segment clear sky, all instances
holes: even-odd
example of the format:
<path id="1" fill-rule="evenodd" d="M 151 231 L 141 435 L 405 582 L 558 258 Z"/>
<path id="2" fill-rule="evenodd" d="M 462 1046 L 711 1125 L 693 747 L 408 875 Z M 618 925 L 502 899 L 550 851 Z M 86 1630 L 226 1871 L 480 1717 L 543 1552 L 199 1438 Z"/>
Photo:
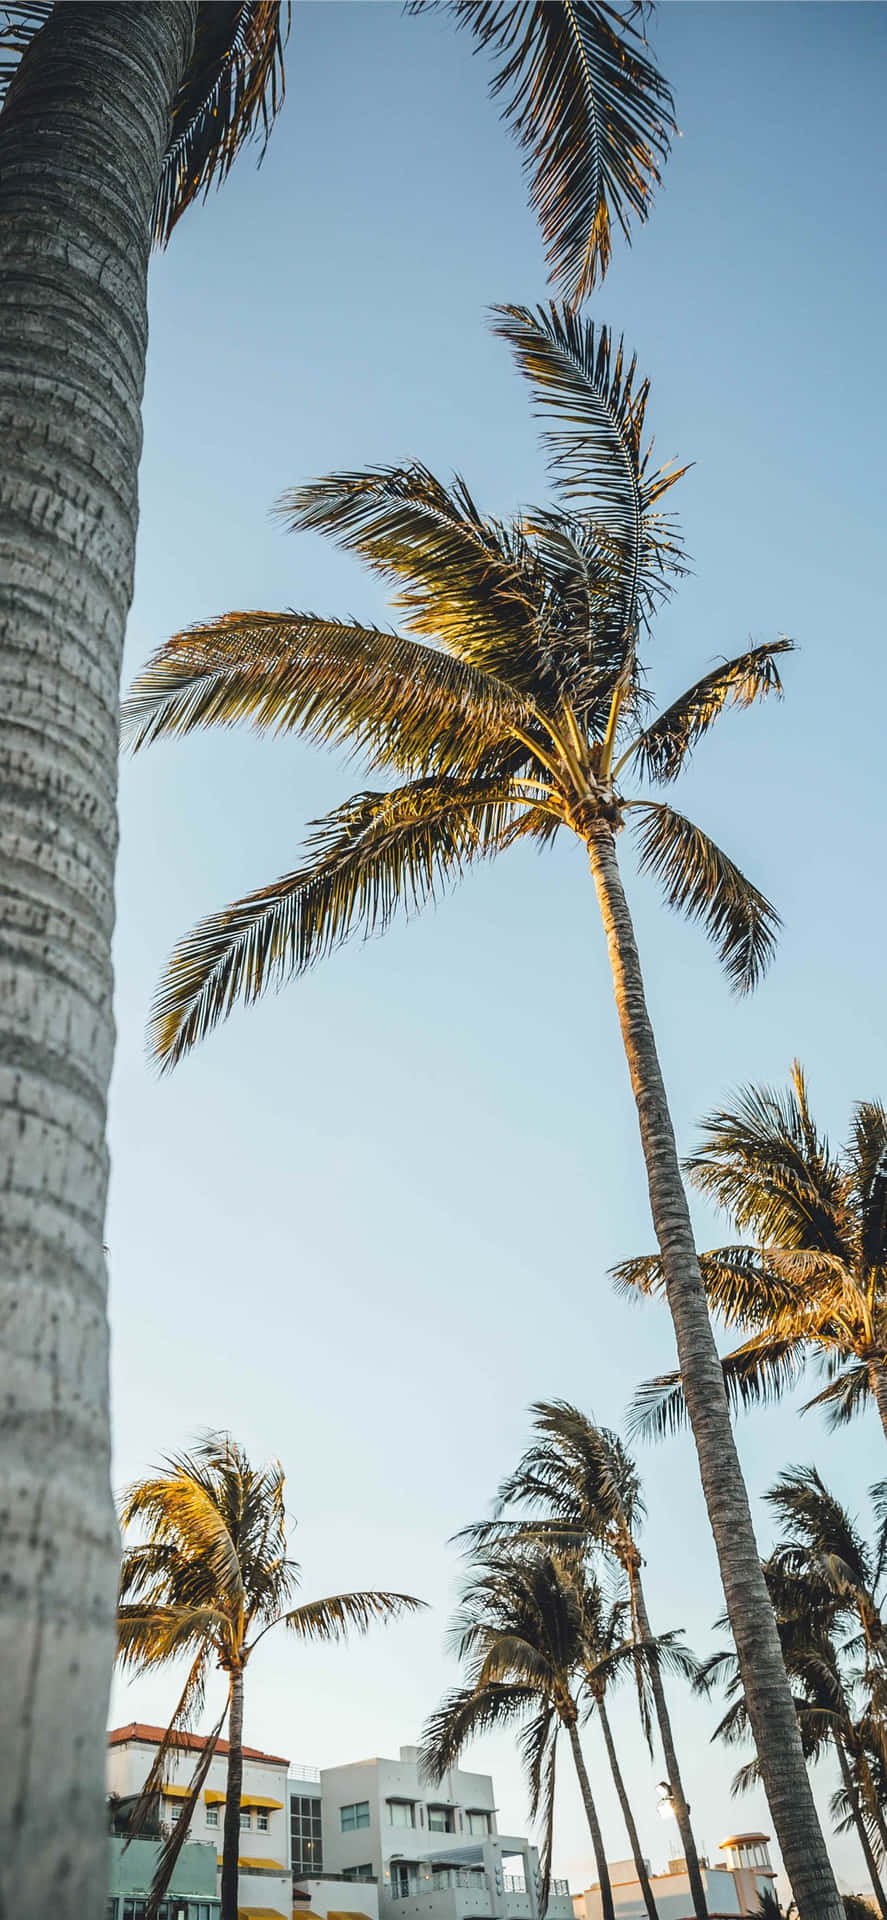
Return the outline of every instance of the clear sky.
<path id="1" fill-rule="evenodd" d="M 530 1400 L 565 1395 L 617 1426 L 639 1380 L 674 1363 L 666 1310 L 621 1304 L 607 1283 L 608 1264 L 652 1244 L 644 1175 L 592 888 L 577 846 L 510 854 L 423 918 L 338 955 L 305 981 L 231 1021 L 163 1083 L 146 1068 L 142 1032 L 152 988 L 172 941 L 202 913 L 296 864 L 305 824 L 362 783 L 344 756 L 230 733 L 162 747 L 124 768 L 117 952 L 118 1057 L 112 1108 L 111 1264 L 117 1483 L 214 1424 L 285 1465 L 306 1595 L 373 1583 L 417 1592 L 432 1611 L 342 1653 L 268 1642 L 249 1674 L 245 1737 L 304 1763 L 331 1764 L 410 1743 L 455 1671 L 442 1646 L 460 1566 L 446 1539 L 486 1506 L 526 1439 Z M 775 967 L 754 1000 L 735 1003 L 700 932 L 666 917 L 650 884 L 630 879 L 641 947 L 681 1148 L 691 1148 L 696 1118 L 747 1077 L 781 1080 L 799 1053 L 822 1121 L 840 1137 L 853 1100 L 887 1093 L 883 1000 L 883 718 L 887 703 L 883 637 L 885 8 L 873 5 L 663 5 L 652 30 L 683 129 L 650 225 L 616 259 L 591 313 L 624 332 L 654 383 L 649 414 L 660 455 L 697 463 L 675 494 L 694 565 L 655 638 L 656 681 L 666 696 L 747 642 L 789 631 L 803 649 L 787 664 L 787 701 L 721 723 L 677 794 L 777 902 L 786 925 Z M 261 171 L 242 158 L 222 193 L 189 214 L 153 270 L 141 527 L 128 670 L 175 627 L 237 607 L 291 607 L 381 616 L 378 586 L 318 538 L 284 536 L 268 513 L 281 489 L 334 467 L 419 457 L 446 474 L 457 465 L 492 512 L 544 497 L 544 473 L 525 390 L 483 317 L 490 302 L 544 297 L 544 264 L 515 149 L 486 96 L 484 65 L 444 13 L 411 20 L 394 4 L 296 4 L 286 104 Z M 650 1613 L 705 1653 L 722 1603 L 690 1442 L 643 1448 Z M 881 1433 L 869 1419 L 837 1438 L 787 1404 L 739 1425 L 739 1442 L 765 1545 L 763 1490 L 786 1463 L 814 1461 L 855 1509 L 885 1465 Z M 758 1795 L 731 1806 L 728 1785 L 739 1756 L 707 1745 L 716 1712 L 673 1690 L 686 1782 L 701 1845 L 770 1820 Z M 670 1837 L 655 1815 L 655 1780 L 626 1691 L 616 1721 L 646 1850 L 663 1861 Z M 564 1754 L 555 1864 L 580 1888 L 592 1875 L 582 1813 Z M 525 1798 L 511 1742 L 497 1738 L 471 1752 L 495 1773 L 503 1827 L 525 1830 Z M 115 1688 L 114 1718 L 160 1720 L 173 1700 L 173 1684 Z M 611 1859 L 628 1852 L 594 1730 L 587 1741 Z M 865 1885 L 855 1842 L 834 1843 L 843 1886 Z M 704 1243 L 723 1231 L 698 1208 Z"/>

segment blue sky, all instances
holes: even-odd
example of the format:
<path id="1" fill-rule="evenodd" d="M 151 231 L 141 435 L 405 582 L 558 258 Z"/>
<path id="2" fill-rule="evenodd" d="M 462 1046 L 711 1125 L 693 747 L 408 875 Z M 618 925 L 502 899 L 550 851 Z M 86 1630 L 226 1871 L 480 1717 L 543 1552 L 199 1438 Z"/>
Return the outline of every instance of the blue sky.
<path id="1" fill-rule="evenodd" d="M 124 767 L 116 966 L 119 1040 L 112 1109 L 111 1257 L 117 1482 L 125 1481 L 206 1425 L 229 1426 L 254 1454 L 284 1461 L 306 1595 L 369 1583 L 411 1590 L 432 1603 L 425 1617 L 342 1653 L 267 1644 L 250 1673 L 246 1738 L 304 1762 L 328 1765 L 411 1741 L 454 1673 L 442 1643 L 460 1565 L 446 1538 L 480 1514 L 526 1439 L 528 1401 L 563 1394 L 617 1426 L 639 1380 L 674 1363 L 665 1309 L 628 1307 L 611 1294 L 607 1265 L 652 1243 L 644 1176 L 592 889 L 577 846 L 512 853 L 421 919 L 341 955 L 220 1031 L 163 1083 L 146 1068 L 142 1035 L 152 988 L 171 943 L 197 916 L 296 864 L 305 824 L 362 782 L 344 756 L 229 734 L 162 747 Z M 679 797 L 776 901 L 786 923 L 775 967 L 752 1001 L 733 1002 L 701 933 L 667 917 L 648 882 L 629 883 L 681 1148 L 691 1147 L 695 1119 L 746 1078 L 782 1080 L 795 1053 L 806 1063 L 818 1116 L 840 1138 L 855 1098 L 885 1095 L 882 725 L 886 694 L 880 556 L 884 491 L 883 85 L 887 13 L 875 5 L 663 5 L 653 43 L 675 91 L 681 133 L 650 226 L 624 247 L 589 311 L 625 334 L 654 383 L 649 415 L 660 456 L 696 462 L 674 495 L 695 569 L 658 625 L 652 665 L 664 696 L 750 640 L 791 633 L 785 704 L 726 719 L 698 755 Z M 222 193 L 189 214 L 153 270 L 141 522 L 128 671 L 177 626 L 240 606 L 383 615 L 378 585 L 317 538 L 284 536 L 268 512 L 281 489 L 331 468 L 418 456 L 445 474 L 458 466 L 491 512 L 544 497 L 545 476 L 525 391 L 484 317 L 491 302 L 545 297 L 544 264 L 516 153 L 485 93 L 485 67 L 443 13 L 408 20 L 395 4 L 296 5 L 285 108 L 260 171 L 242 158 Z M 641 1451 L 650 1514 L 646 1537 L 651 1615 L 706 1652 L 721 1600 L 690 1442 Z M 881 1435 L 871 1420 L 836 1438 L 787 1404 L 740 1424 L 740 1449 L 766 1543 L 761 1493 L 786 1462 L 815 1461 L 854 1507 L 884 1467 Z M 770 1823 L 761 1799 L 729 1800 L 735 1757 L 707 1745 L 715 1713 L 675 1691 L 675 1713 L 698 1840 L 711 1850 L 727 1830 Z M 669 1840 L 654 1811 L 656 1779 L 625 1693 L 617 1724 L 646 1849 L 663 1860 Z M 495 1772 L 503 1826 L 524 1830 L 525 1795 L 509 1741 L 478 1744 L 472 1759 Z M 586 1885 L 589 1848 L 565 1755 L 555 1862 Z M 163 1718 L 173 1682 L 115 1689 L 114 1718 Z M 627 1851 L 595 1731 L 587 1739 L 612 1859 Z M 855 1844 L 835 1842 L 844 1886 L 864 1886 Z M 697 1206 L 703 1242 L 721 1231 Z"/>

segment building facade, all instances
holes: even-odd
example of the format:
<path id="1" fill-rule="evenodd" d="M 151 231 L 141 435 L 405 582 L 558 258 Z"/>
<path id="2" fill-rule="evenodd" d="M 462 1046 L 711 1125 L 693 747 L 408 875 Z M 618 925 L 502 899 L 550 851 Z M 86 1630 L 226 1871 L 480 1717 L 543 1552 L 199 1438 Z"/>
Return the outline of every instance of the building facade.
<path id="1" fill-rule="evenodd" d="M 754 1833 L 731 1836 L 720 1844 L 726 1860 L 712 1864 L 701 1861 L 702 1878 L 710 1920 L 739 1920 L 743 1916 L 756 1916 L 762 1892 L 773 1891 L 776 1874 L 769 1857 L 768 1835 Z M 684 1859 L 670 1860 L 667 1872 L 650 1875 L 650 1883 L 660 1920 L 693 1920 L 693 1903 Z M 616 1920 L 646 1920 L 646 1908 L 632 1859 L 608 1864 Z M 594 1885 L 572 1898 L 574 1920 L 602 1920 L 602 1903 L 599 1885 Z"/>

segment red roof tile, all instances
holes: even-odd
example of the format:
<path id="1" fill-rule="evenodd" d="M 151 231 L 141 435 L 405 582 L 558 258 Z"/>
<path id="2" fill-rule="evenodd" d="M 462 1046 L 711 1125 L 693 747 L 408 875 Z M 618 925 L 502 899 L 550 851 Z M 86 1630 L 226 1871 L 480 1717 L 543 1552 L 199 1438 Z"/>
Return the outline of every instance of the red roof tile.
<path id="1" fill-rule="evenodd" d="M 116 1746 L 130 1743 L 159 1744 L 166 1732 L 166 1728 L 132 1721 L 129 1725 L 110 1730 L 107 1736 L 108 1746 Z M 192 1751 L 202 1751 L 207 1743 L 204 1737 L 189 1733 L 179 1733 L 172 1743 L 177 1747 Z M 285 1766 L 289 1764 L 288 1758 L 270 1754 L 244 1745 L 242 1749 L 244 1758 Z M 229 1748 L 228 1742 L 220 1738 L 216 1750 L 221 1755 L 227 1755 Z"/>

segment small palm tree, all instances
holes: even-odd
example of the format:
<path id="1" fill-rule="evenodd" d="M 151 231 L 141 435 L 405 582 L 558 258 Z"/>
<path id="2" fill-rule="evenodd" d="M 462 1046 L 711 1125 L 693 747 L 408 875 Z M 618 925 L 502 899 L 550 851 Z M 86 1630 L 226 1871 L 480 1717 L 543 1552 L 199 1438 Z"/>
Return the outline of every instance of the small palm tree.
<path id="1" fill-rule="evenodd" d="M 209 1434 L 188 1454 L 165 1460 L 161 1471 L 133 1484 L 120 1507 L 123 1527 L 139 1524 L 148 1538 L 124 1551 L 118 1610 L 118 1658 L 123 1668 L 139 1674 L 184 1658 L 190 1662 L 184 1688 L 142 1790 L 141 1809 L 146 1809 L 162 1780 L 177 1736 L 202 1708 L 208 1678 L 216 1667 L 226 1675 L 226 1697 L 221 1716 L 204 1745 L 181 1815 L 160 1855 L 147 1915 L 150 1920 L 164 1895 L 224 1725 L 228 1721 L 228 1754 L 221 1885 L 221 1920 L 237 1920 L 245 1669 L 256 1646 L 276 1626 L 307 1641 L 343 1639 L 349 1631 L 365 1632 L 374 1621 L 394 1618 L 423 1604 L 407 1595 L 372 1591 L 348 1593 L 293 1606 L 300 1570 L 287 1554 L 283 1471 L 278 1462 L 256 1469 L 229 1434 Z"/>
<path id="2" fill-rule="evenodd" d="M 359 793 L 318 825 L 302 866 L 202 922 L 176 949 L 155 1007 L 151 1044 L 159 1061 L 170 1066 L 233 1007 L 306 968 L 353 933 L 384 929 L 399 908 L 422 907 L 473 863 L 526 838 L 545 845 L 564 831 L 576 837 L 590 866 L 607 943 L 619 1020 L 635 1098 L 651 1204 L 706 1500 L 775 1828 L 804 1920 L 844 1920 L 812 1797 L 732 1429 L 617 850 L 622 828 L 634 831 L 641 867 L 660 878 L 667 904 L 703 922 L 737 991 L 753 987 L 772 953 L 778 919 L 771 905 L 699 826 L 639 787 L 673 782 L 720 713 L 780 690 L 778 660 L 791 643 L 777 639 L 715 668 L 652 719 L 638 646 L 680 562 L 677 538 L 661 509 L 678 473 L 653 469 L 643 438 L 649 386 L 610 335 L 566 310 L 507 307 L 496 320 L 549 416 L 554 480 L 569 506 L 525 514 L 509 525 L 482 516 L 461 478 L 447 488 L 422 466 L 335 474 L 291 493 L 284 506 L 294 526 L 327 531 L 397 588 L 404 632 L 303 614 L 235 613 L 176 635 L 138 677 L 125 710 L 132 745 L 211 724 L 241 723 L 360 747 L 396 785 Z"/>
<path id="3" fill-rule="evenodd" d="M 684 1164 L 696 1187 L 723 1207 L 740 1231 L 754 1235 L 754 1243 L 725 1246 L 700 1255 L 700 1270 L 709 1302 L 727 1324 L 749 1336 L 723 1359 L 724 1378 L 732 1404 L 745 1407 L 766 1403 L 794 1385 L 812 1357 L 818 1359 L 830 1380 L 806 1405 L 826 1407 L 833 1426 L 848 1421 L 868 1402 L 875 1406 L 887 1436 L 887 1112 L 880 1102 L 859 1102 L 854 1109 L 848 1143 L 837 1153 L 813 1120 L 803 1068 L 795 1061 L 789 1087 L 781 1092 L 755 1085 L 742 1090 L 731 1105 L 706 1117 L 701 1148 Z M 644 1385 L 636 1399 L 635 1424 L 656 1436 L 672 1429 L 686 1416 L 679 1374 L 666 1374 Z M 620 1287 L 652 1294 L 662 1290 L 662 1267 L 658 1255 L 627 1261 L 613 1271 Z"/>
<path id="4" fill-rule="evenodd" d="M 48 1831 L 35 1797 L 0 1794 L 0 1902 L 69 1920 L 99 1909 L 106 1865 L 103 1792 L 105 1679 L 110 1671 L 118 1546 L 111 1502 L 103 1241 L 107 1177 L 105 1114 L 114 1043 L 111 985 L 120 658 L 133 578 L 147 329 L 147 272 L 152 241 L 166 242 L 184 210 L 227 172 L 245 141 L 265 138 L 282 102 L 289 0 L 73 6 L 50 0 L 9 0 L 0 7 L 0 331 L 3 341 L 0 441 L 7 455 L 0 506 L 0 771 L 5 799 L 0 826 L 0 916 L 15 932 L 11 986 L 0 998 L 0 1052 L 17 1067 L 0 1094 L 0 1155 L 17 1224 L 3 1254 L 17 1335 L 5 1361 L 18 1377 L 16 1427 L 5 1436 L 10 1483 L 30 1490 L 0 1512 L 0 1559 L 12 1574 L 0 1600 L 14 1642 L 25 1624 L 34 1648 L 28 1711 L 13 1691 L 0 1692 L 0 1746 L 17 1780 L 34 1764 L 67 1783 Z M 607 269 L 612 231 L 645 219 L 674 126 L 671 96 L 634 24 L 639 9 L 578 0 L 526 6 L 522 0 L 456 0 L 451 11 L 493 58 L 493 87 L 523 148 L 552 268 L 569 300 L 580 298 Z M 44 1482 L 64 1483 L 73 1443 L 81 1464 L 77 1498 L 59 1506 L 51 1561 L 33 1550 L 32 1515 Z M 57 1346 L 44 1340 L 47 1295 L 64 1299 L 69 1340 Z M 31 1745 L 30 1724 L 42 1727 L 41 1760 Z"/>
<path id="5" fill-rule="evenodd" d="M 520 1742 L 528 1780 L 532 1815 L 543 1814 L 542 1912 L 547 1906 L 551 1870 L 558 1733 L 564 1728 L 570 1743 L 596 1863 L 605 1920 L 615 1920 L 604 1842 L 579 1735 L 580 1722 L 595 1707 L 607 1727 L 606 1742 L 623 1808 L 629 1806 L 603 1702 L 608 1686 L 638 1660 L 638 1648 L 633 1639 L 618 1636 L 623 1617 L 619 1607 L 609 1609 L 596 1582 L 587 1579 L 575 1554 L 556 1554 L 534 1545 L 493 1546 L 476 1558 L 465 1586 L 452 1637 L 457 1655 L 467 1664 L 468 1684 L 452 1692 L 425 1726 L 421 1763 L 436 1782 L 455 1764 L 469 1739 L 495 1726 L 523 1721 Z M 640 1652 L 650 1664 L 661 1660 L 696 1669 L 692 1659 L 668 1635 Z"/>
<path id="6" fill-rule="evenodd" d="M 637 1643 L 650 1643 L 653 1637 L 646 1602 L 638 1537 L 645 1515 L 642 1487 L 635 1463 L 615 1432 L 599 1427 L 568 1401 L 536 1402 L 531 1409 L 536 1437 L 514 1470 L 499 1486 L 495 1520 L 465 1530 L 465 1538 L 478 1545 L 491 1538 L 543 1539 L 580 1552 L 601 1548 L 622 1574 L 629 1596 L 631 1631 Z M 708 1909 L 660 1668 L 639 1663 L 636 1670 L 640 1716 L 649 1745 L 651 1738 L 648 1692 L 652 1697 L 668 1778 L 668 1784 L 686 1860 L 694 1911 L 700 1920 L 704 1920 Z M 529 1509 L 534 1518 L 514 1517 L 515 1509 Z"/>

